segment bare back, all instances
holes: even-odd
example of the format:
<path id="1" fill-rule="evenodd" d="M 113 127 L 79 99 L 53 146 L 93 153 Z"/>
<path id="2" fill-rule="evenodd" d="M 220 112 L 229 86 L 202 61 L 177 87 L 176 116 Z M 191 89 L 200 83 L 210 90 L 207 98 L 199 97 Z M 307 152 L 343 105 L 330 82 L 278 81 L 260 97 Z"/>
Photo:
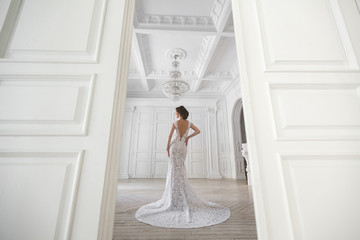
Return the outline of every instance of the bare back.
<path id="1" fill-rule="evenodd" d="M 183 121 L 177 121 L 178 131 L 179 129 L 180 138 L 182 138 L 186 132 L 188 128 L 189 122 L 190 121 L 185 120 Z"/>

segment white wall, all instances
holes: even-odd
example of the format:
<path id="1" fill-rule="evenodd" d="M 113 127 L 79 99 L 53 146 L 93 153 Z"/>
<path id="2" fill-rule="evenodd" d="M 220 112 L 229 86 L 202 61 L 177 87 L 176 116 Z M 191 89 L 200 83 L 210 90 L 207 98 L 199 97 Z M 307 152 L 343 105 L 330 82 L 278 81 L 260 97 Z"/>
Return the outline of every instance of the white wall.
<path id="1" fill-rule="evenodd" d="M 167 99 L 159 99 L 149 98 L 145 99 L 137 98 L 128 98 L 126 102 L 127 110 L 125 114 L 125 118 L 122 148 L 126 150 L 121 157 L 120 163 L 119 178 L 166 178 L 168 160 L 166 152 L 166 146 L 169 132 L 171 128 L 171 124 L 175 119 L 175 108 L 183 104 L 190 112 L 189 120 L 201 129 L 201 134 L 190 140 L 188 147 L 188 153 L 186 162 L 189 178 L 222 178 L 219 171 L 218 144 L 216 111 L 217 107 L 216 103 L 217 99 L 182 99 L 178 103 L 174 103 Z"/>

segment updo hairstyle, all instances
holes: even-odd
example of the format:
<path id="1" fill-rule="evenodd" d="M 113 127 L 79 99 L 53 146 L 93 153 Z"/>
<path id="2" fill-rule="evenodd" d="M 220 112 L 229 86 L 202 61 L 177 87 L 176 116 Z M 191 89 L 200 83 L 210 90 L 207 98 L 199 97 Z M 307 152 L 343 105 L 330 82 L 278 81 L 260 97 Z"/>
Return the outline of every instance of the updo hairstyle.
<path id="1" fill-rule="evenodd" d="M 189 115 L 189 113 L 184 106 L 180 106 L 176 108 L 176 110 L 181 116 L 185 121 L 188 117 Z"/>

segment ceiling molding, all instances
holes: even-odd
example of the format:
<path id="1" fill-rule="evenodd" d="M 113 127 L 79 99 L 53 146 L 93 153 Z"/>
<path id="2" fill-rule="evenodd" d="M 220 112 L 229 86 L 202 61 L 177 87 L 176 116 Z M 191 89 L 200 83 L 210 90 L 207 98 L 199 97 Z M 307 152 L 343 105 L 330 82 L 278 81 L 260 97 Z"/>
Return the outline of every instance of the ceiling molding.
<path id="1" fill-rule="evenodd" d="M 197 74 L 198 80 L 193 84 L 192 89 L 193 92 L 197 92 L 202 82 L 210 64 L 216 54 L 216 50 L 221 46 L 223 42 L 223 38 L 216 36 L 207 36 L 205 37 L 204 37 L 202 42 L 200 52 L 197 59 L 195 66 L 195 73 Z M 229 74 L 225 74 L 226 77 Z M 223 77 L 224 76 L 218 75 L 219 76 Z"/>
<path id="2" fill-rule="evenodd" d="M 186 16 L 164 15 L 154 15 L 140 14 L 142 15 L 137 15 L 137 22 L 140 26 L 140 24 L 147 25 L 162 25 L 183 26 L 188 26 L 186 25 L 194 26 L 209 27 L 214 28 L 215 26 L 213 22 L 211 17 L 207 16 Z"/>
<path id="3" fill-rule="evenodd" d="M 235 37 L 233 30 L 230 27 L 233 23 L 231 16 L 231 0 L 214 0 L 207 3 L 207 10 L 204 12 L 200 5 L 195 3 L 187 6 L 179 4 L 180 8 L 173 8 L 172 4 L 167 4 L 158 11 L 143 0 L 137 2 L 136 10 L 134 20 L 134 34 L 132 60 L 132 69 L 129 73 L 129 81 L 133 80 L 128 86 L 128 97 L 153 97 L 165 98 L 160 88 L 164 82 L 170 79 L 169 70 L 162 59 L 164 46 L 169 47 L 179 47 L 189 51 L 189 61 L 193 64 L 188 66 L 187 71 L 181 71 L 182 75 L 181 79 L 187 82 L 191 85 L 191 90 L 185 94 L 185 98 L 189 97 L 202 98 L 215 98 L 221 96 L 233 86 L 235 87 L 234 80 L 239 78 L 237 63 L 234 64 L 233 50 L 228 47 L 233 48 L 233 39 L 228 40 Z M 165 41 L 172 38 L 176 38 L 173 45 Z M 199 7 L 198 11 L 194 11 L 194 7 Z M 195 13 L 202 16 L 193 16 Z"/>
<path id="4" fill-rule="evenodd" d="M 187 105 L 191 104 L 192 107 L 189 110 L 196 108 L 201 108 L 203 109 L 209 107 L 215 108 L 216 107 L 216 103 L 221 99 L 225 99 L 223 96 L 216 98 L 208 98 L 204 99 L 194 98 L 188 97 L 190 98 L 183 98 L 178 102 L 173 102 L 169 99 L 164 99 L 163 97 L 159 98 L 150 98 L 152 99 L 140 97 L 128 98 L 125 105 L 131 108 L 131 106 L 136 106 L 136 108 L 143 107 L 147 107 L 162 106 L 166 107 L 173 106 L 174 108 L 181 104 L 182 105 Z"/>
<path id="5" fill-rule="evenodd" d="M 199 79 L 193 83 L 192 90 L 193 92 L 197 92 L 201 84 L 205 74 L 216 52 L 217 48 L 221 47 L 224 40 L 218 36 L 205 36 L 203 40 L 198 58 L 195 65 L 195 71 Z M 225 28 L 229 18 L 231 14 L 231 7 L 230 0 L 215 0 L 214 3 L 211 14 L 211 16 L 215 24 L 216 28 L 218 32 L 223 32 Z"/>
<path id="6" fill-rule="evenodd" d="M 152 71 L 147 75 L 148 80 L 149 79 L 158 79 L 169 80 L 170 78 L 169 74 L 169 70 L 158 70 L 156 69 Z M 188 71 L 184 70 L 179 72 L 181 72 L 181 78 L 184 80 L 193 80 L 197 78 L 195 72 L 193 71 Z"/>
<path id="7" fill-rule="evenodd" d="M 148 91 L 150 90 L 147 80 L 147 72 L 144 61 L 143 60 L 141 48 L 142 45 L 140 45 L 138 39 L 138 35 L 135 33 L 133 33 L 132 42 L 132 47 L 135 60 L 136 64 L 138 68 L 141 81 L 142 84 L 145 90 Z"/>
<path id="8" fill-rule="evenodd" d="M 240 82 L 239 78 L 234 79 L 224 90 L 223 93 L 224 95 L 228 95 L 228 93 L 233 89 L 242 87 L 240 86 Z"/>
<path id="9" fill-rule="evenodd" d="M 214 2 L 210 16 L 218 32 L 223 32 L 229 17 L 231 13 L 231 4 L 230 0 L 215 0 Z"/>
<path id="10" fill-rule="evenodd" d="M 133 24 L 134 27 L 138 25 L 138 17 L 137 17 L 140 13 L 141 15 L 141 10 L 139 10 L 137 5 L 139 5 L 137 2 L 139 1 L 134 1 L 136 2 L 135 7 L 134 15 Z"/>
<path id="11" fill-rule="evenodd" d="M 135 14 L 137 14 L 133 17 L 137 17 L 137 16 L 142 14 L 144 12 L 143 8 L 143 4 L 142 6 L 141 1 L 135 1 Z"/>
<path id="12" fill-rule="evenodd" d="M 178 33 L 192 35 L 216 36 L 227 37 L 235 37 L 235 36 L 234 32 L 218 32 L 214 30 L 209 31 L 209 29 L 196 28 L 192 27 L 187 28 L 183 28 L 171 26 L 166 28 L 163 26 L 154 26 L 151 28 L 135 27 L 134 30 L 135 33 L 151 35 L 170 34 L 176 34 Z"/>
<path id="13" fill-rule="evenodd" d="M 239 77 L 239 65 L 237 60 L 230 70 L 231 74 L 233 78 L 234 79 L 238 77 Z"/>
<path id="14" fill-rule="evenodd" d="M 130 72 L 129 70 L 128 79 L 141 79 L 141 75 L 137 72 Z"/>
<path id="15" fill-rule="evenodd" d="M 211 74 L 207 74 L 206 77 L 203 78 L 204 81 L 230 81 L 234 80 L 234 79 L 231 72 L 225 71 L 227 72 L 212 72 Z"/>
<path id="16" fill-rule="evenodd" d="M 127 98 L 154 98 L 169 99 L 161 92 L 150 92 L 146 93 L 141 91 L 128 91 L 127 94 Z M 186 99 L 190 98 L 197 99 L 215 99 L 220 98 L 224 96 L 223 93 L 205 92 L 199 93 L 195 93 L 187 92 L 183 97 L 182 99 Z"/>
<path id="17" fill-rule="evenodd" d="M 209 65 L 213 54 L 216 49 L 216 46 L 220 38 L 215 36 L 205 36 L 202 41 L 201 46 L 198 57 L 195 64 L 194 70 L 198 78 L 198 80 L 194 82 L 192 86 L 192 90 L 193 92 L 197 92 L 198 91 L 204 76 Z"/>

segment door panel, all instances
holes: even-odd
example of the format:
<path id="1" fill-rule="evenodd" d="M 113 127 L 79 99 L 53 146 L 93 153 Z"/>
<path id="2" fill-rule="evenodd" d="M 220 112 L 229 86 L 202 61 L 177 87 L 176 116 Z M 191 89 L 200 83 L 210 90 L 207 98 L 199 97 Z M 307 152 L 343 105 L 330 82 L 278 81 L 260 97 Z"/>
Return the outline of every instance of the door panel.
<path id="1" fill-rule="evenodd" d="M 259 239 L 287 240 L 292 239 L 316 240 L 321 239 L 360 239 L 360 230 L 353 223 L 360 222 L 360 206 L 355 202 L 360 202 L 359 179 L 360 174 L 359 129 L 360 116 L 359 112 L 360 106 L 359 102 L 360 76 L 358 61 L 360 41 L 356 41 L 360 35 L 360 30 L 352 28 L 355 22 L 359 23 L 360 17 L 359 12 L 355 13 L 356 2 L 329 0 L 308 1 L 298 0 L 286 3 L 278 0 L 270 1 L 259 0 L 253 1 L 243 1 L 233 0 L 235 30 L 239 60 L 249 154 L 254 186 L 253 190 Z M 348 4 L 352 5 L 351 12 Z"/>
<path id="2" fill-rule="evenodd" d="M 103 24 L 104 23 L 107 0 L 78 0 L 76 1 L 30 1 L 22 1 L 20 9 L 14 13 L 18 13 L 16 27 L 13 32 L 6 51 L 5 52 L 5 57 L 10 59 L 33 62 L 37 61 L 44 62 L 96 62 L 99 48 Z"/>
<path id="3" fill-rule="evenodd" d="M 92 0 L 16 1 L 1 1 L 0 22 L 0 190 L 2 194 L 0 204 L 0 239 L 97 239 L 98 235 L 109 142 L 111 120 L 114 100 L 114 91 L 118 75 L 119 57 L 123 55 L 121 45 L 124 11 L 130 2 L 120 1 Z M 122 92 L 117 98 L 123 98 Z"/>
<path id="4" fill-rule="evenodd" d="M 135 116 L 134 130 L 132 149 L 130 150 L 133 154 L 130 160 L 132 167 L 132 171 L 129 177 L 136 178 L 165 178 L 167 174 L 169 160 L 166 151 L 166 147 L 173 120 L 174 112 L 172 112 L 173 108 L 136 107 Z M 206 141 L 207 131 L 205 123 L 205 111 L 201 109 L 188 109 L 191 113 L 189 120 L 194 122 L 201 130 L 201 134 L 189 140 L 187 157 L 185 162 L 189 178 L 206 178 L 208 174 L 207 164 L 208 158 L 206 151 Z M 194 131 L 190 129 L 190 134 Z"/>
<path id="5" fill-rule="evenodd" d="M 30 75 L 25 76 L 3 75 L 0 81 L 0 131 L 2 135 L 85 135 L 88 127 L 90 105 L 92 98 L 93 86 L 95 79 L 95 75 L 83 76 L 59 76 L 52 76 Z M 57 111 L 50 111 L 55 108 Z M 11 102 L 11 107 L 8 106 Z"/>
<path id="6" fill-rule="evenodd" d="M 167 173 L 168 167 L 168 158 L 166 150 L 166 145 L 168 140 L 168 136 L 171 128 L 171 112 L 168 110 L 160 110 L 156 111 L 154 135 L 155 142 L 155 146 L 153 156 L 153 161 L 152 178 L 165 178 Z"/>
<path id="7" fill-rule="evenodd" d="M 132 177 L 137 178 L 149 178 L 151 175 L 151 168 L 152 148 L 153 144 L 152 139 L 152 131 L 153 113 L 151 110 L 143 111 L 137 111 L 137 109 L 135 113 L 137 118 L 135 125 L 134 143 L 133 144 L 134 148 L 132 161 L 133 163 L 133 170 Z"/>
<path id="8" fill-rule="evenodd" d="M 205 123 L 205 111 L 197 109 L 198 110 L 192 109 L 188 109 L 191 113 L 189 117 L 189 121 L 196 125 L 200 129 L 201 133 L 195 137 L 190 139 L 188 144 L 186 164 L 188 176 L 190 178 L 206 178 L 208 173 L 206 159 L 209 159 L 209 154 L 206 150 L 206 143 L 207 129 Z M 189 131 L 189 136 L 194 131 L 191 129 Z M 208 147 L 211 144 L 209 143 Z M 208 156 L 205 155 L 208 154 Z"/>

